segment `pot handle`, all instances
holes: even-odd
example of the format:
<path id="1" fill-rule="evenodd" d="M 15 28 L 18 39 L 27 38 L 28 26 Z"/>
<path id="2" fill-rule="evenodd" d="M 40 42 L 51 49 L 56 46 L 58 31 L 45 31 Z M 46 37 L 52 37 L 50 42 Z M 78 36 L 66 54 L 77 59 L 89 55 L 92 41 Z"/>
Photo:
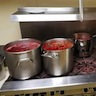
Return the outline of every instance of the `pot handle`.
<path id="1" fill-rule="evenodd" d="M 0 62 L 4 63 L 4 67 L 6 67 L 5 61 L 6 57 L 0 54 L 0 58 L 3 60 Z"/>
<path id="2" fill-rule="evenodd" d="M 47 52 L 41 55 L 42 56 L 52 58 L 58 58 L 58 53 L 56 53 L 56 52 L 52 53 Z"/>
<path id="3" fill-rule="evenodd" d="M 30 58 L 23 58 L 19 60 L 16 66 L 16 68 L 19 66 L 21 62 L 29 61 L 33 62 L 34 61 Z M 29 64 L 30 64 L 30 63 L 29 62 Z"/>
<path id="4" fill-rule="evenodd" d="M 91 36 L 94 38 L 95 36 L 96 38 L 96 35 Z"/>

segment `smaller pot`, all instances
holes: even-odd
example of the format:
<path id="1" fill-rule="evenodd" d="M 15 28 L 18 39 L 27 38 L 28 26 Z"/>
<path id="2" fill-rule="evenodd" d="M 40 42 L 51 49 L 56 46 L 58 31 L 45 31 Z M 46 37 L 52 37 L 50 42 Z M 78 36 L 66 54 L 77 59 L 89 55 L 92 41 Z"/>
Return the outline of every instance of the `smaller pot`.
<path id="1" fill-rule="evenodd" d="M 92 53 L 92 36 L 88 33 L 76 33 L 72 36 L 74 37 L 75 47 L 75 54 L 80 57 L 87 57 L 91 55 Z M 93 37 L 94 37 L 94 36 L 93 35 Z"/>
<path id="2" fill-rule="evenodd" d="M 43 53 L 45 54 L 42 54 L 43 58 L 44 65 L 44 69 L 47 74 L 51 76 L 57 76 L 66 75 L 72 70 L 74 66 L 73 59 L 73 45 L 74 45 L 72 41 L 70 39 L 64 38 L 55 38 L 45 41 L 42 47 L 43 51 L 44 49 Z M 72 46 L 67 48 L 63 47 L 64 48 L 60 47 L 64 45 L 63 44 L 65 45 L 63 46 L 66 46 L 68 43 L 65 44 L 65 43 L 61 44 L 59 43 L 62 42 L 66 42 L 66 41 L 70 42 L 71 45 Z M 46 47 L 46 44 L 48 44 L 50 47 Z M 54 44 L 51 42 L 57 42 L 58 40 L 58 43 L 54 43 Z M 45 46 L 46 48 L 45 50 Z M 55 45 L 56 44 L 58 45 Z M 59 47 L 61 48 L 58 48 Z"/>
<path id="3" fill-rule="evenodd" d="M 93 39 L 92 39 L 94 47 L 93 45 L 93 48 L 96 49 L 96 35 L 93 35 Z"/>

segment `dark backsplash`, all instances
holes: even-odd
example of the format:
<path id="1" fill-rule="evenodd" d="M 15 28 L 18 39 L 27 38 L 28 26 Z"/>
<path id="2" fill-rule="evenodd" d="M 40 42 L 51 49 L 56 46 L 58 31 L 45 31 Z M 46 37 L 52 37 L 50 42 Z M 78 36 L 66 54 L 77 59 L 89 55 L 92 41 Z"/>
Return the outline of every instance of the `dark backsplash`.
<path id="1" fill-rule="evenodd" d="M 38 39 L 42 41 L 44 41 L 44 40 L 56 37 L 65 37 L 69 38 L 73 36 L 72 35 L 76 32 L 87 32 L 91 34 L 92 35 L 96 34 L 96 21 L 82 21 L 84 22 L 76 21 L 72 22 L 74 21 L 70 22 L 24 22 L 20 23 L 21 33 L 22 33 L 22 37 L 25 38 L 25 37 Z"/>

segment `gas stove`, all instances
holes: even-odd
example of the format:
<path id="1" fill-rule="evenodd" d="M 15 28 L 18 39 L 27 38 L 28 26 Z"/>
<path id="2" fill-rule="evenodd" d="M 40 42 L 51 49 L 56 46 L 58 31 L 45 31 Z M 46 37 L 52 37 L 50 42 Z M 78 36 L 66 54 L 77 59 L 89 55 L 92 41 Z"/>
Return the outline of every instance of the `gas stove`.
<path id="1" fill-rule="evenodd" d="M 17 80 L 9 76 L 9 77 L 4 84 L 1 89 L 0 92 L 1 95 L 10 94 L 13 96 L 22 96 L 23 93 L 23 96 L 51 96 L 59 94 L 58 95 L 58 96 L 65 95 L 70 95 L 74 94 L 78 95 L 83 94 L 90 94 L 88 95 L 96 94 L 96 63 L 96 55 L 95 50 L 91 56 L 86 58 L 82 58 L 76 57 L 74 60 L 74 67 L 72 71 L 67 75 L 66 76 L 54 77 L 50 76 L 44 72 L 44 71 L 40 73 L 40 74 L 35 77 L 31 78 L 27 80 L 22 80 L 24 81 Z M 17 94 L 22 94 L 20 95 L 15 95 Z M 72 90 L 71 91 L 71 92 L 68 91 Z M 78 91 L 75 91 L 76 90 Z"/>
<path id="2" fill-rule="evenodd" d="M 73 70 L 70 74 L 69 72 L 69 75 L 84 75 L 89 74 L 96 73 L 96 55 L 94 54 L 93 53 L 90 57 L 84 58 L 76 58 L 75 61 L 75 65 Z"/>
<path id="3" fill-rule="evenodd" d="M 73 76 L 80 75 L 84 75 L 95 74 L 96 72 L 96 55 L 95 50 L 94 48 L 93 53 L 91 56 L 84 58 L 86 57 L 80 58 L 77 56 L 76 58 L 74 55 L 74 67 L 72 71 L 68 74 L 64 76 L 58 76 L 60 77 Z M 33 79 L 31 80 L 36 79 L 42 79 L 49 78 L 53 78 L 53 77 L 49 75 L 44 71 L 41 72 L 41 73 L 34 77 L 28 79 L 26 80 L 30 80 Z M 9 76 L 8 80 L 5 82 L 10 81 L 21 81 L 16 79 L 15 79 Z M 55 76 L 54 78 L 56 78 Z"/>

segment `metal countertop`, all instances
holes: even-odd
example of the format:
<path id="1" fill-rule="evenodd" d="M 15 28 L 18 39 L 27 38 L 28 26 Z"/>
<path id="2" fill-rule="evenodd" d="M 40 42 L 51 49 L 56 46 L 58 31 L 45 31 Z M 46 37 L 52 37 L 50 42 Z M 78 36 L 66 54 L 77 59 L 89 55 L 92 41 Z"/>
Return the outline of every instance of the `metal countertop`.
<path id="1" fill-rule="evenodd" d="M 76 89 L 93 87 L 92 88 L 96 87 L 96 74 L 91 74 L 89 75 L 82 75 L 74 76 L 70 76 L 56 77 L 52 78 L 36 79 L 31 80 L 19 81 L 11 81 L 5 82 L 0 91 L 0 94 L 11 94 L 16 93 L 20 92 L 18 93 L 23 93 L 23 92 L 25 93 L 30 92 L 28 93 L 32 92 L 30 93 L 35 92 L 45 92 L 45 90 L 48 91 L 53 91 L 51 90 L 55 91 L 60 90 L 64 89 L 62 90 Z"/>

